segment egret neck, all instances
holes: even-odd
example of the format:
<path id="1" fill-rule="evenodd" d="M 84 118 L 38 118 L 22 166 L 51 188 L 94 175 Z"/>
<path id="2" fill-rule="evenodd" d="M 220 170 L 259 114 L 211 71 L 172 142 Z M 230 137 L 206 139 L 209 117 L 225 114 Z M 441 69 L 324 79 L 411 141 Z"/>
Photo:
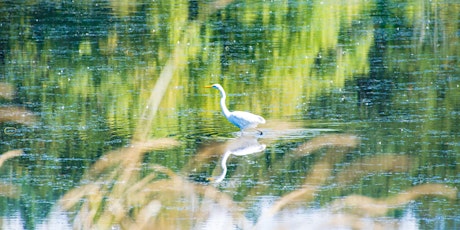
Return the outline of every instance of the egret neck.
<path id="1" fill-rule="evenodd" d="M 223 89 L 219 89 L 220 93 L 221 93 L 221 97 L 220 102 L 221 108 L 224 115 L 225 116 L 227 117 L 230 116 L 230 112 L 227 107 L 226 104 L 226 94 L 224 90 Z"/>

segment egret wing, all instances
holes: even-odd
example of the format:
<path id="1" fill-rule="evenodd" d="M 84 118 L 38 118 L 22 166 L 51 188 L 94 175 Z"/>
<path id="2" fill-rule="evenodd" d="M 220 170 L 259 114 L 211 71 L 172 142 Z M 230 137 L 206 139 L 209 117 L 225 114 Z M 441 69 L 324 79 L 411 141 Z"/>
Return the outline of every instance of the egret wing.
<path id="1" fill-rule="evenodd" d="M 253 128 L 257 126 L 259 124 L 264 124 L 266 120 L 262 117 L 248 112 L 240 111 L 233 111 L 228 118 L 229 121 L 240 128 L 240 129 Z"/>

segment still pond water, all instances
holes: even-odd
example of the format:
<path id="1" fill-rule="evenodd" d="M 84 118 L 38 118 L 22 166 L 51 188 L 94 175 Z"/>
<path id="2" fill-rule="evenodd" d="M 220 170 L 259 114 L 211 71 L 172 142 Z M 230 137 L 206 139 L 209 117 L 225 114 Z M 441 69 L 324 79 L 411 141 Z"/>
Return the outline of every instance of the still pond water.
<path id="1" fill-rule="evenodd" d="M 414 0 L 300 1 L 78 1 L 0 1 L 0 154 L 0 222 L 3 229 L 366 229 L 459 229 L 460 140 L 460 4 L 455 0 L 435 1 Z M 268 121 L 258 127 L 262 134 L 254 130 L 242 133 L 225 119 L 220 112 L 218 91 L 203 86 L 219 82 L 227 91 L 227 105 L 232 110 L 252 111 Z"/>

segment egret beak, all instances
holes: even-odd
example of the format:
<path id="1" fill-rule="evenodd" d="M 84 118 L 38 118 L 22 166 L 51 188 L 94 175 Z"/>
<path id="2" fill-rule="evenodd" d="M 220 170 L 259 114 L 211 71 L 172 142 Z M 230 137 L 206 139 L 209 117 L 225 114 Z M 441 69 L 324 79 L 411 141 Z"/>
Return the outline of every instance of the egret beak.
<path id="1" fill-rule="evenodd" d="M 212 85 L 207 85 L 209 86 L 203 86 L 206 88 L 212 88 Z"/>

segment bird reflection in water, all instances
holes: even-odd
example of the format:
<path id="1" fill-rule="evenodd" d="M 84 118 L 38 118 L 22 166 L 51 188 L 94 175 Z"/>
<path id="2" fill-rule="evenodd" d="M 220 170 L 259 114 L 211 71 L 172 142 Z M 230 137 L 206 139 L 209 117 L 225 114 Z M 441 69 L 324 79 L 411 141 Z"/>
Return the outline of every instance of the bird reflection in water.
<path id="1" fill-rule="evenodd" d="M 222 172 L 219 176 L 208 178 L 209 181 L 215 183 L 219 183 L 224 180 L 227 173 L 227 161 L 230 155 L 241 156 L 257 153 L 261 152 L 265 150 L 266 146 L 265 144 L 260 144 L 255 136 L 243 135 L 239 137 L 231 140 L 227 142 L 224 149 L 224 153 L 221 159 L 220 163 L 222 168 Z"/>

